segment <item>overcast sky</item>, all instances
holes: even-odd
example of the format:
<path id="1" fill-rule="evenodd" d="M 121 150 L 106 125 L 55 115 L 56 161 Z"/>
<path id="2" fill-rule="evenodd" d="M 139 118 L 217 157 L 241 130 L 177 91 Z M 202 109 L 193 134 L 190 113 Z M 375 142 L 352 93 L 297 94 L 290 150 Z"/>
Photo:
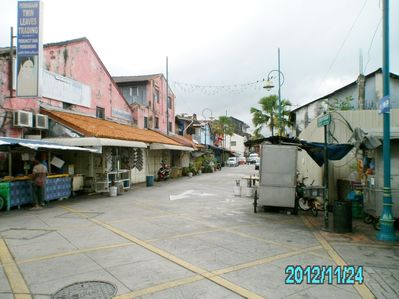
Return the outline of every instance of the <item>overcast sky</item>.
<path id="1" fill-rule="evenodd" d="M 209 117 L 211 110 L 214 117 L 227 114 L 240 119 L 251 125 L 250 106 L 257 106 L 257 101 L 263 96 L 277 93 L 277 89 L 267 92 L 260 84 L 244 85 L 266 78 L 269 71 L 277 68 L 277 48 L 281 48 L 281 70 L 286 78 L 282 88 L 282 97 L 288 99 L 295 105 L 301 105 L 329 93 L 342 86 L 355 80 L 359 72 L 359 49 L 363 51 L 365 74 L 372 72 L 382 65 L 382 25 L 378 26 L 381 19 L 381 0 L 247 0 L 243 1 L 205 0 L 129 0 L 96 1 L 86 0 L 44 0 L 44 44 L 83 37 L 87 37 L 112 75 L 135 75 L 157 73 L 165 73 L 165 57 L 169 56 L 169 75 L 170 85 L 176 95 L 176 112 L 195 113 Z M 1 0 L 0 46 L 8 46 L 10 42 L 10 26 L 16 28 L 17 0 Z M 391 72 L 399 74 L 399 1 L 391 0 Z M 226 86 L 215 88 L 208 88 L 202 86 Z M 372 38 L 377 29 L 373 44 Z"/>

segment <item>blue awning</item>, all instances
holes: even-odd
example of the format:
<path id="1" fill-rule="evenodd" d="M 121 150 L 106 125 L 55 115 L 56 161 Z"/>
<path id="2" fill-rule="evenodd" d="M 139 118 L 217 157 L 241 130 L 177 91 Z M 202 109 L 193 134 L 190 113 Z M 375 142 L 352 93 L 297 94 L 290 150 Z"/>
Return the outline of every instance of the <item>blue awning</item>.
<path id="1" fill-rule="evenodd" d="M 301 146 L 311 157 L 320 167 L 324 164 L 324 143 L 314 142 L 308 142 L 302 141 Z M 335 160 L 333 161 L 339 160 L 346 156 L 350 152 L 354 146 L 351 144 L 328 144 L 327 146 L 328 160 Z"/>
<path id="2" fill-rule="evenodd" d="M 43 141 L 41 140 L 25 139 L 15 138 L 4 137 L 0 137 L 0 150 L 5 147 L 13 147 L 20 146 L 25 147 L 36 150 L 41 149 L 49 149 L 68 150 L 72 150 L 92 152 L 98 152 L 96 151 L 98 150 L 79 147 L 71 146 L 67 146 L 55 143 Z"/>

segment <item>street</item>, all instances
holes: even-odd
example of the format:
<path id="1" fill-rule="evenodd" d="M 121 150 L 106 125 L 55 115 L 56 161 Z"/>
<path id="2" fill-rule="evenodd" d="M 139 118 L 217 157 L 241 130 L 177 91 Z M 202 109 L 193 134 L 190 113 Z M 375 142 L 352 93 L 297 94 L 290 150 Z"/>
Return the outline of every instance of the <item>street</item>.
<path id="1" fill-rule="evenodd" d="M 218 172 L 160 182 L 156 182 L 154 186 L 134 185 L 132 190 L 116 198 L 105 195 L 81 196 L 63 201 L 53 202 L 42 210 L 31 211 L 27 208 L 0 213 L 0 298 L 49 298 L 60 289 L 73 283 L 91 281 L 102 281 L 112 283 L 117 289 L 116 298 L 301 298 L 399 298 L 399 246 L 376 241 L 372 226 L 367 226 L 359 220 L 354 221 L 354 233 L 342 235 L 320 231 L 323 214 L 315 218 L 305 211 L 296 216 L 281 212 L 253 212 L 252 198 L 234 196 L 233 189 L 236 179 L 255 174 L 254 165 L 243 165 L 238 167 L 225 167 Z M 355 285 L 337 284 L 336 278 L 332 283 L 307 284 L 306 279 L 298 284 L 285 284 L 288 275 L 284 271 L 288 265 L 299 266 L 341 266 L 343 270 L 345 265 L 364 266 L 364 283 Z"/>

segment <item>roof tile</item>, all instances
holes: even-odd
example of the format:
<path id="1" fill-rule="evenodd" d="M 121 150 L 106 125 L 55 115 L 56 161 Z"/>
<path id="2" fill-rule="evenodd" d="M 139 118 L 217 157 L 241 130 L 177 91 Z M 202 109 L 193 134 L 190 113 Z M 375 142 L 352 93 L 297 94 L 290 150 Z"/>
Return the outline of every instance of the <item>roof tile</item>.
<path id="1" fill-rule="evenodd" d="M 182 144 L 158 132 L 146 129 L 141 129 L 118 123 L 111 121 L 78 114 L 56 111 L 43 110 L 42 112 L 58 122 L 67 126 L 88 137 L 97 137 L 145 142 L 148 143 L 159 143 L 182 146 Z"/>

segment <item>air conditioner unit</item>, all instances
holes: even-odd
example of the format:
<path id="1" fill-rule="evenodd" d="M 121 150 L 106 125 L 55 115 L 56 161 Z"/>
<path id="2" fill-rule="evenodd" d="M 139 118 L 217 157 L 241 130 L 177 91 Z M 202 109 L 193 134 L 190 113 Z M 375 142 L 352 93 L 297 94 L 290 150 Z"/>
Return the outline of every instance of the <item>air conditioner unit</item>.
<path id="1" fill-rule="evenodd" d="M 48 117 L 47 115 L 37 114 L 35 116 L 35 128 L 40 129 L 48 129 Z"/>
<path id="2" fill-rule="evenodd" d="M 33 123 L 33 114 L 30 112 L 19 110 L 13 112 L 13 125 L 17 127 L 32 127 Z"/>

